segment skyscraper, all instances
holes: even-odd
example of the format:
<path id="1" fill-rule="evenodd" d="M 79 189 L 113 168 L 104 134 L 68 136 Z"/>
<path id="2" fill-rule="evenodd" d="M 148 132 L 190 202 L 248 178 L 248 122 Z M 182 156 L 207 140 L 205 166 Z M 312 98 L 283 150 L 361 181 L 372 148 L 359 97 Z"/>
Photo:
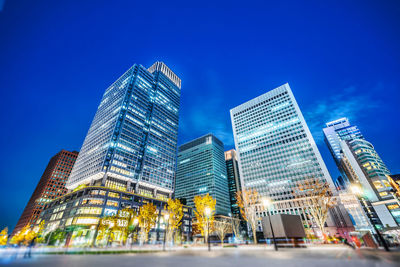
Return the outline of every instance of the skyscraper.
<path id="1" fill-rule="evenodd" d="M 64 150 L 62 150 L 52 157 L 49 162 L 33 193 L 26 206 L 12 234 L 16 233 L 28 224 L 34 224 L 38 218 L 40 213 L 48 202 L 65 194 L 67 191 L 65 184 L 73 167 L 78 154 L 76 151 L 71 152 Z"/>
<path id="2" fill-rule="evenodd" d="M 235 218 L 240 216 L 240 212 L 239 208 L 237 204 L 237 200 L 236 193 L 239 191 L 241 191 L 241 187 L 239 171 L 238 163 L 236 153 L 237 152 L 233 149 L 230 150 L 225 152 L 225 160 L 227 171 L 228 187 L 232 214 Z"/>
<path id="3" fill-rule="evenodd" d="M 387 177 L 390 173 L 371 143 L 367 141 L 361 133 L 357 126 L 351 124 L 347 118 L 343 118 L 326 123 L 326 128 L 323 129 L 325 140 L 340 171 L 347 185 L 354 184 L 360 184 L 369 202 L 372 202 L 372 207 L 365 210 L 372 210 L 373 215 L 368 217 L 374 217 L 377 215 L 376 221 L 383 226 L 388 225 L 393 226 L 397 226 L 395 219 L 400 224 L 400 208 L 391 194 L 392 187 Z M 388 212 L 391 211 L 392 215 Z"/>
<path id="4" fill-rule="evenodd" d="M 189 206 L 194 207 L 193 198 L 198 195 L 209 194 L 216 200 L 216 214 L 223 215 L 227 215 L 231 212 L 230 207 L 227 177 L 224 155 L 224 144 L 212 134 L 208 134 L 184 144 L 179 147 L 175 195 L 176 198 L 184 198 Z"/>
<path id="5" fill-rule="evenodd" d="M 334 194 L 336 190 L 332 180 L 291 90 L 287 83 L 277 88 L 236 107 L 230 111 L 236 149 L 239 161 L 240 176 L 242 183 L 242 187 L 255 189 L 259 195 L 272 198 L 276 204 L 274 208 L 274 213 L 288 213 L 301 215 L 305 224 L 312 225 L 311 219 L 307 215 L 302 202 L 294 200 L 299 192 L 298 185 L 309 179 L 318 179 L 323 182 L 327 182 Z"/>
<path id="6" fill-rule="evenodd" d="M 180 98 L 181 80 L 163 62 L 156 62 L 148 70 L 140 65 L 135 64 L 107 89 L 104 94 L 90 128 L 82 146 L 81 151 L 67 184 L 67 189 L 73 189 L 82 184 L 91 185 L 101 185 L 111 188 L 132 191 L 145 195 L 161 198 L 168 198 L 173 192 L 176 163 L 177 138 Z"/>
<path id="7" fill-rule="evenodd" d="M 120 216 L 121 210 L 127 208 L 138 212 L 144 204 L 151 203 L 157 207 L 157 226 L 150 231 L 150 240 L 156 241 L 161 239 L 161 218 L 165 214 L 166 200 L 173 194 L 176 168 L 176 156 L 178 123 L 180 99 L 181 81 L 163 62 L 156 62 L 148 70 L 140 65 L 135 64 L 110 86 L 106 90 L 85 139 L 75 165 L 67 182 L 68 194 L 49 203 L 39 217 L 45 221 L 45 232 L 53 231 L 58 228 L 65 228 L 76 229 L 85 228 L 84 234 L 85 238 L 72 239 L 72 245 L 93 245 L 97 237 L 97 229 L 103 217 L 116 215 Z M 191 232 L 191 207 L 184 206 L 183 210 L 184 216 L 181 227 L 183 235 L 188 237 Z M 128 219 L 122 216 L 119 223 L 127 225 Z M 122 235 L 118 235 L 116 239 L 122 240 Z"/>
<path id="8" fill-rule="evenodd" d="M 323 129 L 326 144 L 327 144 L 336 162 L 340 161 L 341 157 L 340 141 L 344 140 L 363 139 L 363 136 L 357 126 L 351 124 L 347 118 L 341 118 L 331 122 L 326 123 L 326 128 Z"/>

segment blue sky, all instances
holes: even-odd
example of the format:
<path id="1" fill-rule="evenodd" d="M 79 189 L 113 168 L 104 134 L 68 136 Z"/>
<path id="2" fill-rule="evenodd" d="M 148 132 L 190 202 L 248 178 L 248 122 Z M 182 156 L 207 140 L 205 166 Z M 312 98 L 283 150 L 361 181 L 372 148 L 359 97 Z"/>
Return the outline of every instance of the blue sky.
<path id="1" fill-rule="evenodd" d="M 0 10 L 0 77 L 1 99 L 0 112 L 2 127 L 0 134 L 2 152 L 0 158 L 0 177 L 2 184 L 0 198 L 0 226 L 14 226 L 35 187 L 51 156 L 62 149 L 79 150 L 105 88 L 134 63 L 150 66 L 156 60 L 164 61 L 182 80 L 179 143 L 183 143 L 211 131 L 224 142 L 227 149 L 234 147 L 229 114 L 229 109 L 285 83 L 289 83 L 333 177 L 339 174 L 323 141 L 321 129 L 326 121 L 348 116 L 353 124 L 357 124 L 367 139 L 372 142 L 392 173 L 400 173 L 399 111 L 400 95 L 400 25 L 398 16 L 400 9 L 399 1 L 226 1 L 179 2 L 167 1 L 6 1 Z"/>

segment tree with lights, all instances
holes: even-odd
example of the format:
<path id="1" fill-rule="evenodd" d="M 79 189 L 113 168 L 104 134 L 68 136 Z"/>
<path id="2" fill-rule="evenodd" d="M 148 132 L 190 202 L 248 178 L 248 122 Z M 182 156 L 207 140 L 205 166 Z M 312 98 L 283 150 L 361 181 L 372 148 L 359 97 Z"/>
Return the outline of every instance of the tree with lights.
<path id="1" fill-rule="evenodd" d="M 257 244 L 257 239 L 256 234 L 257 224 L 259 220 L 259 218 L 257 214 L 257 206 L 259 206 L 260 202 L 259 196 L 257 191 L 254 189 L 248 188 L 250 189 L 245 189 L 241 191 L 236 192 L 237 202 L 241 214 L 243 219 L 249 223 L 252 230 L 254 243 Z"/>
<path id="2" fill-rule="evenodd" d="M 208 194 L 204 195 L 199 195 L 194 197 L 195 208 L 194 212 L 197 220 L 197 227 L 205 238 L 205 240 L 208 240 L 209 234 L 210 233 L 214 223 L 214 215 L 215 211 L 216 201 L 213 197 Z"/>

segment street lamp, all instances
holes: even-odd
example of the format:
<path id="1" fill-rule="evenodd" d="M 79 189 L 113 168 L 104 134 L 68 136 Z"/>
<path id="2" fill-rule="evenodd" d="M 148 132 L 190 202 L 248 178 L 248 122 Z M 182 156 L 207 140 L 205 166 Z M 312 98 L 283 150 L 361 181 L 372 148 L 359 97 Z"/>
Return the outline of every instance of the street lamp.
<path id="1" fill-rule="evenodd" d="M 169 226 L 169 213 L 167 213 L 164 215 L 164 219 L 166 223 L 165 223 L 166 225 L 164 233 L 163 249 L 163 251 L 166 251 L 166 237 Z"/>
<path id="2" fill-rule="evenodd" d="M 266 209 L 267 214 L 270 225 L 274 247 L 275 251 L 277 251 L 278 250 L 276 242 L 273 228 L 270 215 L 269 214 L 269 207 L 272 203 L 271 199 L 265 197 L 265 198 L 262 199 L 263 204 L 265 209 Z"/>
<path id="3" fill-rule="evenodd" d="M 378 229 L 371 215 L 368 206 L 367 209 L 367 215 L 379 239 L 384 247 L 385 251 L 389 251 L 388 245 Z M 367 199 L 364 195 L 364 194 L 363 190 L 360 185 L 355 184 L 350 187 L 350 188 L 353 194 L 357 196 L 361 201 L 362 204 L 365 208 L 366 204 L 365 202 Z"/>
<path id="4" fill-rule="evenodd" d="M 211 249 L 210 245 L 210 241 L 209 224 L 209 220 L 212 212 L 211 209 L 212 208 L 206 207 L 204 211 L 205 214 L 207 219 L 207 235 L 208 251 L 212 250 Z"/>

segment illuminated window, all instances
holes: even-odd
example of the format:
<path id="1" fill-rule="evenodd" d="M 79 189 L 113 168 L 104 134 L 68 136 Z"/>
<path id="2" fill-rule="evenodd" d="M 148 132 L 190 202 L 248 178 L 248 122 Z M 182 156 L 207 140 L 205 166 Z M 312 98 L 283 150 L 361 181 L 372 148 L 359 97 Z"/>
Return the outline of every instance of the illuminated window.
<path id="1" fill-rule="evenodd" d="M 86 198 L 82 200 L 82 204 L 98 205 L 102 205 L 104 202 L 104 200 L 103 199 L 91 198 Z"/>
<path id="2" fill-rule="evenodd" d="M 76 219 L 74 223 L 75 225 L 79 224 L 82 225 L 97 224 L 99 220 L 99 218 L 85 217 L 80 217 L 76 218 Z"/>
<path id="3" fill-rule="evenodd" d="M 399 207 L 399 205 L 397 204 L 391 204 L 393 205 L 388 205 L 387 208 L 391 210 L 396 209 L 400 208 Z"/>
<path id="4" fill-rule="evenodd" d="M 64 225 L 68 226 L 71 225 L 73 218 L 69 218 L 66 220 L 66 224 Z"/>
<path id="5" fill-rule="evenodd" d="M 108 200 L 106 205 L 109 206 L 118 207 L 119 203 L 120 202 L 116 201 Z"/>
<path id="6" fill-rule="evenodd" d="M 116 214 L 117 212 L 117 210 L 115 209 L 105 209 L 104 212 L 104 216 L 112 216 Z"/>
<path id="7" fill-rule="evenodd" d="M 119 198 L 120 195 L 118 194 L 120 193 L 110 192 L 109 191 L 108 196 L 114 198 Z"/>
<path id="8" fill-rule="evenodd" d="M 376 189 L 380 189 L 383 188 L 383 187 L 380 181 L 373 181 L 373 183 Z"/>
<path id="9" fill-rule="evenodd" d="M 93 190 L 92 192 L 91 190 L 91 195 L 105 195 L 106 193 L 106 191 L 102 190 Z"/>
<path id="10" fill-rule="evenodd" d="M 120 183 L 116 181 L 107 180 L 105 184 L 105 187 L 112 188 L 110 189 L 115 189 L 123 191 L 126 191 L 126 184 Z M 111 169 L 114 168 L 113 166 Z"/>
<path id="11" fill-rule="evenodd" d="M 387 196 L 389 194 L 386 192 L 382 192 L 378 194 L 381 196 Z"/>
<path id="12" fill-rule="evenodd" d="M 101 214 L 102 208 L 92 207 L 86 207 L 84 208 L 80 208 L 77 210 L 77 214 L 92 214 L 97 215 Z"/>
<path id="13" fill-rule="evenodd" d="M 386 180 L 382 180 L 383 183 L 385 187 L 391 187 L 390 183 Z"/>

